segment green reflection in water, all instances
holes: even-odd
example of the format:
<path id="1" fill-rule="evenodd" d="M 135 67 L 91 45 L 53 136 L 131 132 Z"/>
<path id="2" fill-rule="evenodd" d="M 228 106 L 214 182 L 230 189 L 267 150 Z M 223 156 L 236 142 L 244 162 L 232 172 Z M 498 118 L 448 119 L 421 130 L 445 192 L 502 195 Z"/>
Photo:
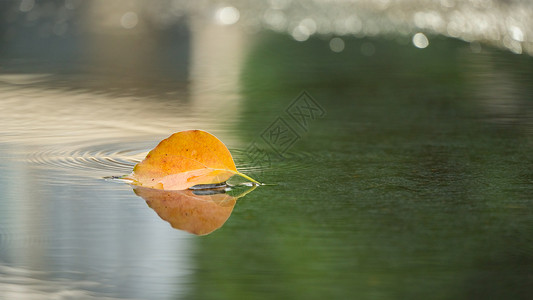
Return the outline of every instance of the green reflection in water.
<path id="1" fill-rule="evenodd" d="M 309 129 L 288 153 L 286 159 L 277 159 L 260 180 L 278 185 L 259 188 L 236 207 L 232 218 L 217 233 L 198 241 L 197 270 L 192 293 L 196 299 L 388 299 L 393 298 L 416 299 L 524 299 L 533 293 L 533 222 L 532 218 L 533 172 L 531 113 L 505 115 L 505 110 L 492 109 L 490 98 L 483 93 L 498 85 L 504 97 L 521 100 L 503 104 L 521 111 L 533 111 L 531 100 L 532 58 L 503 53 L 471 54 L 467 45 L 448 39 L 433 39 L 429 48 L 423 50 L 384 39 L 346 41 L 346 50 L 339 54 L 330 52 L 325 41 L 317 39 L 298 44 L 283 36 L 267 35 L 262 38 L 251 53 L 242 76 L 243 94 L 246 104 L 240 127 L 244 138 L 252 140 L 278 116 L 284 116 L 284 109 L 303 88 L 307 90 L 327 109 L 327 118 L 312 122 Z M 365 56 L 359 51 L 364 43 L 373 43 L 375 55 Z M 515 79 L 509 82 L 490 79 L 503 74 Z"/>

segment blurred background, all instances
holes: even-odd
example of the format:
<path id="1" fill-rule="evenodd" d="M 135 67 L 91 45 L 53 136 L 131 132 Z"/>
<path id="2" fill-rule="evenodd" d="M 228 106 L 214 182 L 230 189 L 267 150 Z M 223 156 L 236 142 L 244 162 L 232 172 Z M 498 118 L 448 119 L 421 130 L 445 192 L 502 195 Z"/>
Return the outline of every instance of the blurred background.
<path id="1" fill-rule="evenodd" d="M 533 293 L 533 39 L 533 2 L 525 0 L 416 0 L 270 1 L 0 0 L 0 281 L 0 299 L 288 299 L 529 299 Z M 239 170 L 268 184 L 239 199 L 224 226 L 208 235 L 198 236 L 171 227 L 125 184 L 105 178 L 127 174 L 160 140 L 179 130 L 204 129 L 216 135 L 230 148 Z M 324 113 L 310 118 L 304 127 L 289 114 L 304 90 Z M 296 139 L 280 153 L 274 142 L 265 138 L 273 124 L 284 124 Z M 250 149 L 262 150 L 263 156 L 250 155 Z"/>

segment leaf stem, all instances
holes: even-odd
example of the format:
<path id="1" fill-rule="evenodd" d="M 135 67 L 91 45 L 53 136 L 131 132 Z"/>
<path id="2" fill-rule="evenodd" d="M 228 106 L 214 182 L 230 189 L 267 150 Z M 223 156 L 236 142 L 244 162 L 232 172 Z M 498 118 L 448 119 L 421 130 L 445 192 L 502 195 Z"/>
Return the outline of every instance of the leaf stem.
<path id="1" fill-rule="evenodd" d="M 235 174 L 240 176 L 258 185 L 262 185 L 261 183 L 250 177 L 242 173 L 237 171 L 236 173 L 235 171 Z"/>

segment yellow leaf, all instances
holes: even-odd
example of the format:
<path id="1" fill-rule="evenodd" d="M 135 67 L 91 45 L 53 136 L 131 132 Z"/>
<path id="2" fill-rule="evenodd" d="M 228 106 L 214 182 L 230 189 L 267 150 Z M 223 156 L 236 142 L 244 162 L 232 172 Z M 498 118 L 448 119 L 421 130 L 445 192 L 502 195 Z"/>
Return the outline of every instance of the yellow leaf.
<path id="1" fill-rule="evenodd" d="M 211 184 L 224 182 L 234 175 L 239 175 L 257 184 L 257 181 L 241 173 L 237 170 L 231 154 L 227 148 L 218 138 L 207 132 L 200 130 L 189 130 L 175 133 L 168 138 L 162 141 L 152 150 L 148 154 L 145 159 L 134 167 L 132 174 L 124 177 L 124 179 L 131 180 L 132 184 L 151 188 L 169 190 L 184 190 L 199 184 Z"/>

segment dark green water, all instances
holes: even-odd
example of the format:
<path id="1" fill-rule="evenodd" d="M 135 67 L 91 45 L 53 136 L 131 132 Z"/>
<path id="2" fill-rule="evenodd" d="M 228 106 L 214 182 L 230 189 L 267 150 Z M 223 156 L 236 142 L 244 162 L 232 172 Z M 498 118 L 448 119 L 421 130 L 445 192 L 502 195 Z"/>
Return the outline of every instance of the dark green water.
<path id="1" fill-rule="evenodd" d="M 214 65 L 207 57 L 195 62 L 190 53 L 171 43 L 158 43 L 138 56 L 124 54 L 117 63 L 104 45 L 98 50 L 69 50 L 73 56 L 61 58 L 5 51 L 0 60 L 2 112 L 0 150 L 0 299 L 50 299 L 54 297 L 155 299 L 529 299 L 533 293 L 533 58 L 486 48 L 473 54 L 468 44 L 445 38 L 432 38 L 428 49 L 418 49 L 401 41 L 410 39 L 393 36 L 369 39 L 347 38 L 344 52 L 330 52 L 327 39 L 313 38 L 301 44 L 284 35 L 262 33 L 246 37 L 248 50 L 240 54 L 240 63 Z M 191 128 L 205 129 L 219 136 L 235 155 L 238 168 L 268 184 L 239 199 L 223 227 L 204 237 L 173 229 L 124 184 L 101 179 L 105 176 L 125 174 L 161 139 L 174 132 Z M 250 158 L 246 150 L 251 145 L 270 150 L 264 138 L 279 117 L 295 139 L 291 147 L 270 142 L 282 155 L 267 150 L 268 160 Z M 323 108 L 324 116 L 313 115 L 302 128 L 286 112 L 303 90 Z M 164 60 L 169 64 L 150 64 L 148 56 L 174 53 L 180 59 Z M 127 53 L 131 45 L 144 45 L 138 37 L 112 44 Z M 371 44 L 375 52 L 368 56 L 360 51 Z M 179 41 L 193 44 L 185 34 Z"/>
<path id="2" fill-rule="evenodd" d="M 377 50 L 373 57 L 364 57 L 348 51 L 340 55 L 328 53 L 322 41 L 315 40 L 306 45 L 287 42 L 283 37 L 270 37 L 258 46 L 243 74 L 243 94 L 249 101 L 240 127 L 254 127 L 258 132 L 283 111 L 302 85 L 323 105 L 328 114 L 325 118 L 310 122 L 309 130 L 290 152 L 285 160 L 275 161 L 263 180 L 278 185 L 259 189 L 242 201 L 231 222 L 216 236 L 202 241 L 205 250 L 198 254 L 202 272 L 196 276 L 198 298 L 236 298 L 250 296 L 267 299 L 282 297 L 298 299 L 348 298 L 373 299 L 487 299 L 525 299 L 532 293 L 532 228 L 531 199 L 533 195 L 531 88 L 531 59 L 494 52 L 472 55 L 464 44 L 442 39 L 425 52 L 385 40 L 373 40 Z M 502 94 L 492 94 L 486 90 L 505 89 L 497 79 L 501 76 L 513 77 L 514 88 Z M 508 115 L 504 110 L 514 96 L 520 104 Z M 493 101 L 501 101 L 501 111 L 490 107 Z M 353 40 L 346 46 L 357 49 L 361 41 Z M 217 289 L 203 289 L 204 284 L 215 284 Z M 490 69 L 492 73 L 483 73 L 479 69 Z"/>

